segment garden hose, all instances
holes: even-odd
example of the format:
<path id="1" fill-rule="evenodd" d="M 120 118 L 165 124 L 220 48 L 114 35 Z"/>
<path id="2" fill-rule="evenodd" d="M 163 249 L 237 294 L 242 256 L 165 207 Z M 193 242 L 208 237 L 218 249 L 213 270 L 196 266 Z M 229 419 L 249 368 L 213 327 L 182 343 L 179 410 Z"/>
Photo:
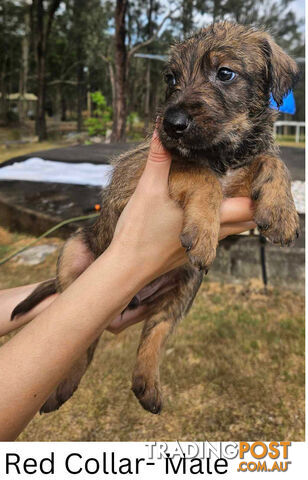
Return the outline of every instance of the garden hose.
<path id="1" fill-rule="evenodd" d="M 4 259 L 0 260 L 0 266 L 4 264 L 19 254 L 32 246 L 40 240 L 44 238 L 50 234 L 51 233 L 65 225 L 73 222 L 86 220 L 98 217 L 100 213 L 94 213 L 94 214 L 75 217 L 65 220 L 59 223 L 48 230 L 37 238 L 31 242 L 26 246 L 16 251 L 4 258 Z"/>

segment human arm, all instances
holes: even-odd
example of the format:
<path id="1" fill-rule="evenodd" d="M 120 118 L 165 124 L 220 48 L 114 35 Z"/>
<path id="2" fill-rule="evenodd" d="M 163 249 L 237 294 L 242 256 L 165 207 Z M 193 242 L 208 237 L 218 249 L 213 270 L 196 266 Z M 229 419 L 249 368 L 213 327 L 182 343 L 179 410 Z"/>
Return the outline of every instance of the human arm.
<path id="1" fill-rule="evenodd" d="M 26 298 L 36 287 L 39 284 L 32 284 L 0 291 L 0 302 L 1 306 L 0 321 L 0 336 L 5 335 L 31 321 L 49 305 L 55 300 L 57 294 L 48 297 L 34 308 L 30 311 L 23 315 L 18 317 L 18 319 L 12 322 L 10 320 L 11 313 L 16 305 Z M 256 227 L 252 221 L 253 211 L 252 201 L 246 197 L 233 198 L 225 199 L 222 201 L 221 214 L 220 240 L 228 236 L 240 233 Z M 124 315 L 120 315 L 113 319 L 111 323 L 107 328 L 111 332 L 116 334 L 119 333 L 129 326 L 143 320 L 144 319 L 143 308 L 136 311 L 127 311 Z"/>
<path id="2" fill-rule="evenodd" d="M 179 236 L 182 220 L 182 212 L 168 196 L 168 176 L 171 160 L 160 148 L 160 143 L 155 142 L 150 155 L 143 175 L 136 190 L 118 223 L 114 238 L 110 246 L 77 280 L 0 349 L 0 440 L 12 440 L 16 438 L 58 384 L 67 374 L 76 360 L 126 306 L 134 295 L 146 284 L 161 274 L 185 262 L 185 254 L 179 242 Z M 138 209 L 137 218 L 133 217 Z"/>
<path id="3" fill-rule="evenodd" d="M 145 171 L 134 194 L 124 211 L 118 223 L 113 241 L 108 249 L 66 290 L 0 349 L 0 440 L 12 440 L 16 438 L 58 384 L 67 374 L 80 355 L 124 309 L 134 295 L 145 285 L 158 276 L 186 262 L 186 255 L 178 240 L 182 224 L 182 212 L 168 196 L 168 174 L 171 160 L 161 149 L 160 144 L 154 143 Z"/>

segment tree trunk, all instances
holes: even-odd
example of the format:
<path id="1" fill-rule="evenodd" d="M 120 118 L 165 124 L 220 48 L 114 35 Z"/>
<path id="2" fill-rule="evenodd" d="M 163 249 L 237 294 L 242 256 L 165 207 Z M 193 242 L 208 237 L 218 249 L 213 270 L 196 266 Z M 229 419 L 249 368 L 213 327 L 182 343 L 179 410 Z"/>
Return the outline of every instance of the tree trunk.
<path id="1" fill-rule="evenodd" d="M 66 121 L 67 118 L 66 113 L 67 108 L 65 95 L 62 90 L 61 93 L 61 121 Z"/>
<path id="2" fill-rule="evenodd" d="M 7 117 L 8 109 L 7 90 L 7 86 L 5 76 L 6 72 L 5 65 L 6 67 L 6 62 L 4 62 L 4 66 L 2 67 L 3 69 L 1 75 L 1 83 L 0 87 L 1 91 L 0 106 L 0 119 L 1 123 L 6 124 L 8 119 Z"/>
<path id="3" fill-rule="evenodd" d="M 43 0 L 34 0 L 34 4 L 36 7 L 36 46 L 37 68 L 37 95 L 38 99 L 37 103 L 36 122 L 36 133 L 39 137 L 39 141 L 44 141 L 47 137 L 47 133 L 45 113 L 45 65 L 46 45 L 46 41 L 44 27 L 44 11 Z"/>
<path id="4" fill-rule="evenodd" d="M 150 100 L 151 80 L 151 75 L 150 60 L 147 60 L 146 80 L 145 81 L 146 85 L 145 100 L 145 110 L 144 108 L 145 120 L 144 127 L 145 133 L 149 133 L 147 131 L 149 126 L 150 116 Z"/>
<path id="5" fill-rule="evenodd" d="M 82 117 L 83 103 L 83 89 L 84 71 L 84 67 L 83 63 L 79 62 L 77 68 L 77 131 L 80 132 L 82 131 L 83 121 Z"/>
<path id="6" fill-rule="evenodd" d="M 113 117 L 113 126 L 112 130 L 111 141 L 116 142 L 123 141 L 125 138 L 126 116 L 126 69 L 127 57 L 125 41 L 126 32 L 125 27 L 125 17 L 127 6 L 127 0 L 117 0 L 116 6 L 115 19 L 116 28 L 115 39 L 115 97 Z"/>
<path id="7" fill-rule="evenodd" d="M 0 66 L 0 120 L 1 124 L 7 124 L 8 119 L 7 115 L 8 111 L 7 86 L 6 77 L 7 72 L 8 52 L 7 48 L 4 48 L 4 51 L 2 52 Z M 7 25 L 7 5 L 3 2 L 2 8 L 3 28 L 5 32 Z M 4 47 L 6 47 L 6 42 L 4 42 Z"/>
<path id="8" fill-rule="evenodd" d="M 183 35 L 184 39 L 188 34 L 190 34 L 193 27 L 193 0 L 183 0 L 182 5 L 182 27 Z"/>
<path id="9" fill-rule="evenodd" d="M 54 97 L 53 106 L 53 115 L 54 119 L 56 122 L 60 122 L 61 120 L 61 85 L 59 84 L 54 86 L 54 94 L 53 99 Z"/>
<path id="10" fill-rule="evenodd" d="M 47 133 L 45 113 L 46 93 L 45 64 L 46 64 L 47 46 L 48 38 L 50 33 L 54 15 L 60 4 L 60 0 L 50 0 L 48 12 L 44 12 L 44 4 L 43 0 L 32 0 L 32 24 L 34 31 L 34 36 L 36 47 L 37 80 L 37 97 L 38 95 L 36 118 L 36 133 L 39 137 L 39 141 L 44 141 L 47 137 Z"/>
<path id="11" fill-rule="evenodd" d="M 220 0 L 214 0 L 213 5 L 213 22 L 216 22 L 218 19 L 220 4 Z"/>
<path id="12" fill-rule="evenodd" d="M 112 104 L 113 112 L 115 112 L 116 106 L 115 108 L 116 102 L 116 92 L 115 77 L 114 70 L 113 66 L 111 62 L 108 62 L 108 66 L 110 79 L 111 84 L 112 96 Z"/>
<path id="13" fill-rule="evenodd" d="M 144 129 L 146 134 L 148 133 L 148 129 L 150 120 L 150 101 L 151 79 L 151 61 L 147 60 L 146 80 L 145 103 L 145 110 L 144 108 L 145 120 Z M 153 31 L 152 17 L 153 9 L 153 0 L 149 0 L 148 17 L 148 27 L 147 31 L 148 39 L 152 37 Z M 148 46 L 148 51 L 151 52 L 151 48 L 150 50 Z"/>
<path id="14" fill-rule="evenodd" d="M 20 122 L 24 122 L 26 118 L 27 112 L 27 103 L 25 100 L 25 95 L 27 92 L 28 68 L 29 46 L 29 34 L 30 22 L 29 13 L 27 10 L 24 17 L 25 25 L 25 34 L 22 40 L 22 57 L 20 73 L 20 78 L 19 91 L 20 95 L 19 102 L 19 118 Z"/>
<path id="15" fill-rule="evenodd" d="M 82 117 L 84 86 L 83 88 L 84 78 L 84 65 L 85 61 L 84 46 L 84 35 L 83 14 L 86 7 L 86 2 L 83 0 L 74 0 L 73 13 L 74 18 L 73 37 L 75 44 L 76 52 L 76 56 L 78 60 L 76 75 L 77 79 L 77 92 L 76 90 L 77 98 L 77 131 L 80 132 L 82 131 L 83 121 Z"/>
<path id="16" fill-rule="evenodd" d="M 36 124 L 36 134 L 38 135 L 39 141 L 47 140 L 47 130 L 45 112 L 46 93 L 45 78 L 45 60 L 44 56 L 40 52 L 38 56 L 37 73 L 37 95 L 38 99 L 37 103 Z"/>

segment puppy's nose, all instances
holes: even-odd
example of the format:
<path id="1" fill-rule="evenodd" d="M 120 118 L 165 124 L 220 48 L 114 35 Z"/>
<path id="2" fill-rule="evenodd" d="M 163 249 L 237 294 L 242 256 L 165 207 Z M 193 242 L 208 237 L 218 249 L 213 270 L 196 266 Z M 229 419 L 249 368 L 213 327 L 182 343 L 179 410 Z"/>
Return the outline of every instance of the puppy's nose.
<path id="1" fill-rule="evenodd" d="M 172 107 L 165 112 L 163 123 L 164 128 L 167 134 L 172 137 L 177 138 L 183 135 L 185 131 L 188 127 L 190 123 L 190 118 L 188 114 L 184 110 Z"/>

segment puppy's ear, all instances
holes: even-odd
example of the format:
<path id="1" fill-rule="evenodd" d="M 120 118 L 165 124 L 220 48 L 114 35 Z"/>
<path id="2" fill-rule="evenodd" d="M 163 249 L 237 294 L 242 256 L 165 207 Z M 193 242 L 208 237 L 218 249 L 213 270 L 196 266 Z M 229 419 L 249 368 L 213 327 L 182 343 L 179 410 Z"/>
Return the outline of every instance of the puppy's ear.
<path id="1" fill-rule="evenodd" d="M 268 34 L 262 41 L 262 49 L 267 61 L 267 67 L 268 79 L 273 97 L 279 107 L 283 102 L 283 98 L 294 86 L 297 80 L 298 80 L 299 72 L 296 62 L 280 48 Z"/>

